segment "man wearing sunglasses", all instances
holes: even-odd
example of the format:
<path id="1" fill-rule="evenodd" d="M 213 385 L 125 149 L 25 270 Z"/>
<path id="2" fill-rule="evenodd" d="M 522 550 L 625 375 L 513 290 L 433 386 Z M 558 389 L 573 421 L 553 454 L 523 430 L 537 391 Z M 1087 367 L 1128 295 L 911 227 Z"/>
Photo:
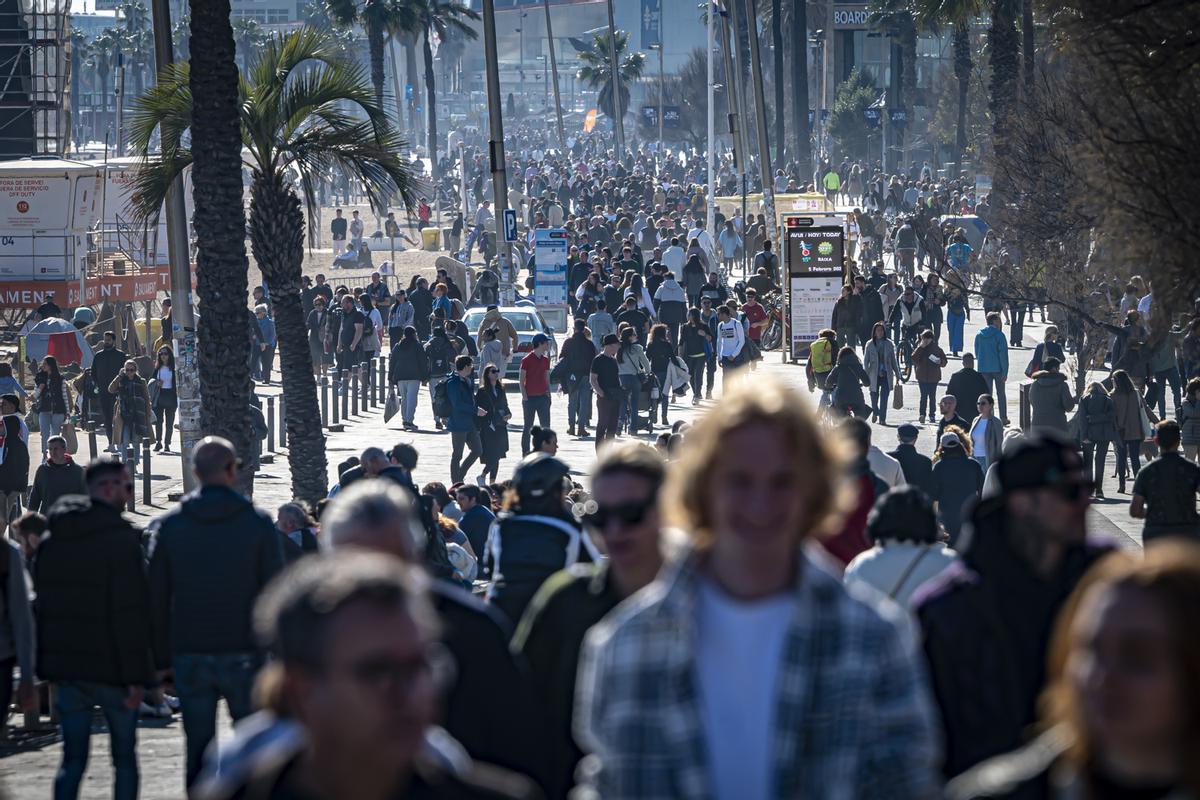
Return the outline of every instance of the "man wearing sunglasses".
<path id="1" fill-rule="evenodd" d="M 1021 746 L 1025 729 L 1036 720 L 1036 699 L 1044 683 L 1048 640 L 1058 612 L 1089 567 L 1112 548 L 1110 543 L 1088 540 L 1086 516 L 1092 487 L 1075 444 L 1053 430 L 1030 435 L 994 464 L 999 491 L 964 512 L 962 566 L 952 568 L 918 591 L 913 601 L 922 630 L 932 686 L 941 711 L 946 751 L 943 773 L 952 778 L 985 759 Z"/>
<path id="2" fill-rule="evenodd" d="M 585 504 L 583 519 L 590 532 L 602 540 L 609 559 L 599 564 L 578 564 L 549 578 L 541 587 L 520 622 L 512 642 L 513 651 L 519 652 L 530 666 L 534 686 L 550 737 L 549 798 L 565 797 L 572 786 L 575 767 L 584 754 L 578 747 L 572 733 L 575 682 L 581 645 L 586 632 L 620 602 L 652 581 L 662 565 L 657 497 L 664 478 L 664 461 L 654 450 L 642 444 L 630 442 L 605 448 L 593 471 L 592 499 Z"/>

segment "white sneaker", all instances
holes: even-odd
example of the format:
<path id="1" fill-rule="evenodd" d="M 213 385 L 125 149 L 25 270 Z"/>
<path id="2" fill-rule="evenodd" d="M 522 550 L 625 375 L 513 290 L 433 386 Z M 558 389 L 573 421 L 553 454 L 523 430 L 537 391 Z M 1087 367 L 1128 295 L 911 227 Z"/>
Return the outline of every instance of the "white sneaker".
<path id="1" fill-rule="evenodd" d="M 139 717 L 159 718 L 163 719 L 172 717 L 172 712 L 168 705 L 164 702 L 157 705 L 152 705 L 144 701 L 139 704 Z"/>

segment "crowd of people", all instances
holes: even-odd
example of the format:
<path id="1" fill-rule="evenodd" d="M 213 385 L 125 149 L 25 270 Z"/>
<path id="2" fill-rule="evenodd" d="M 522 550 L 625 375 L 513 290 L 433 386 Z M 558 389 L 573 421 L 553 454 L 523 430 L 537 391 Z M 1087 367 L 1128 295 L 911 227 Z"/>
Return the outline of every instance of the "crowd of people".
<path id="1" fill-rule="evenodd" d="M 68 385 L 51 358 L 41 364 L 30 398 L 0 382 L 0 499 L 10 524 L 0 638 L 1 707 L 56 712 L 64 747 L 53 796 L 78 797 L 97 707 L 111 739 L 114 797 L 139 796 L 138 716 L 180 716 L 185 740 L 180 790 L 195 798 L 762 798 L 1167 798 L 1200 796 L 1196 651 L 1188 624 L 1200 611 L 1200 465 L 1200 322 L 1155 338 L 1151 290 L 1132 279 L 1104 363 L 1110 376 L 1074 389 L 1065 368 L 1081 369 L 1075 322 L 1052 315 L 1042 343 L 1026 349 L 1022 325 L 1041 307 L 1009 292 L 1011 256 L 990 232 L 977 250 L 945 215 L 989 216 L 987 197 L 921 170 L 893 177 L 867 165 L 823 163 L 811 177 L 786 164 L 775 175 L 775 191 L 821 191 L 850 204 L 851 277 L 806 360 L 809 398 L 759 369 L 783 269 L 762 217 L 718 214 L 715 238 L 706 229 L 705 162 L 697 155 L 615 157 L 593 136 L 556 155 L 539 132 L 522 129 L 513 140 L 509 202 L 530 229 L 547 225 L 568 230 L 570 330 L 559 345 L 542 332 L 523 340 L 494 298 L 465 293 L 446 270 L 393 287 L 377 272 L 365 287 L 333 286 L 320 274 L 302 291 L 314 369 L 352 370 L 387 352 L 389 404 L 403 431 L 415 431 L 423 396 L 451 457 L 440 475 L 409 441 L 369 447 L 341 463 L 327 500 L 264 511 L 236 490 L 239 456 L 227 441 L 209 436 L 191 454 L 198 489 L 141 531 L 122 513 L 134 484 L 114 452 L 83 466 L 72 461 L 61 429 L 82 403 L 117 445 L 152 434 L 169 450 L 176 400 L 172 350 L 160 348 L 148 382 L 108 336 L 80 380 Z M 1132 516 L 1145 519 L 1145 553 L 1134 556 L 1091 534 L 1088 506 L 1103 494 L 1110 443 Z M 255 379 L 270 382 L 276 341 L 268 292 L 259 286 L 246 322 Z M 461 249 L 490 257 L 485 160 L 469 152 L 466 185 L 479 213 Z M 567 465 L 550 421 L 556 393 L 566 394 L 567 436 L 595 439 L 595 463 Z M 1016 351 L 1028 351 L 1028 425 L 1012 424 L 1007 391 Z M 44 451 L 30 486 L 25 402 L 35 403 Z M 333 237 L 353 248 L 365 235 L 358 217 L 334 219 Z M 502 466 L 520 397 L 520 461 L 510 475 Z M 896 449 L 884 453 L 879 431 L 900 413 Z M 219 700 L 235 722 L 233 736 L 217 742 Z M 703 408 L 691 423 L 676 417 L 683 401 Z M 471 330 L 463 320 L 474 304 L 486 311 Z M 740 257 L 754 274 L 733 279 Z M 721 163 L 722 192 L 736 177 Z"/>

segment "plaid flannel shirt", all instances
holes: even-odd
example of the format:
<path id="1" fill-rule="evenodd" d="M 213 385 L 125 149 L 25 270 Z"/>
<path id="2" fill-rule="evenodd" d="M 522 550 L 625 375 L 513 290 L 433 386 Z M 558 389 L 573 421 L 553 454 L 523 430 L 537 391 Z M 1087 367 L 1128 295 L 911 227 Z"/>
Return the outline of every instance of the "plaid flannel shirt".
<path id="1" fill-rule="evenodd" d="M 940 796 L 938 734 L 926 680 L 904 613 L 878 596 L 846 590 L 838 580 L 803 554 L 795 593 L 798 612 L 788 626 L 778 678 L 772 736 L 773 797 L 836 800 L 918 800 Z M 706 800 L 713 797 L 695 671 L 695 608 L 699 555 L 691 551 L 665 571 L 655 583 L 622 605 L 588 633 L 582 654 L 576 702 L 576 732 L 585 751 L 594 753 L 591 778 L 596 795 L 607 800 Z"/>

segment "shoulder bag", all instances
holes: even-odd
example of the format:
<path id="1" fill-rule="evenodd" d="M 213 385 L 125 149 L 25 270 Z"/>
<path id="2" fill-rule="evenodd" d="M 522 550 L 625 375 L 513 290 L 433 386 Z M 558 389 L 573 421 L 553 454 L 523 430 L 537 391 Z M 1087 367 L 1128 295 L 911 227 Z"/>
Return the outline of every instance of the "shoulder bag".
<path id="1" fill-rule="evenodd" d="M 888 597 L 894 599 L 907 581 L 915 569 L 931 549 L 931 545 L 926 545 L 910 562 L 896 583 L 888 593 Z"/>

